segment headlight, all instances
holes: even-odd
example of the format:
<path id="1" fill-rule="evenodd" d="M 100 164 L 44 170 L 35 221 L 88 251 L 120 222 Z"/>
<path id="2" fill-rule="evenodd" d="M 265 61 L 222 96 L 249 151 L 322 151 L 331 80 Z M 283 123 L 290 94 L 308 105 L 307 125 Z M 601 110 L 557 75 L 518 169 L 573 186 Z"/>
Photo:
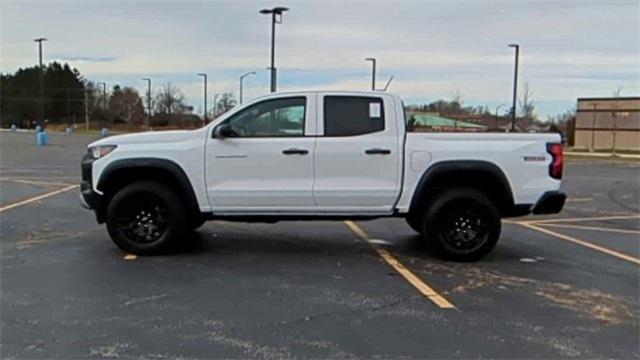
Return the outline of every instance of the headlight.
<path id="1" fill-rule="evenodd" d="M 91 155 L 93 159 L 98 159 L 107 155 L 113 151 L 117 146 L 115 145 L 104 145 L 102 146 L 98 146 L 90 147 L 88 150 Z"/>

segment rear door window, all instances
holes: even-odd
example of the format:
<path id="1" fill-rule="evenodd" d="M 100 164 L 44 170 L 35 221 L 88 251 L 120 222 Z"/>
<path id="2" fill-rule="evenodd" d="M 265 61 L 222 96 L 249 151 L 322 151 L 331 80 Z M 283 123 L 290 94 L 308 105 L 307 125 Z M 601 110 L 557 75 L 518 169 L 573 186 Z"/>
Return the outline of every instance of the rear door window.
<path id="1" fill-rule="evenodd" d="M 352 136 L 372 133 L 383 131 L 385 127 L 383 99 L 374 97 L 338 96 L 324 96 L 324 136 Z"/>

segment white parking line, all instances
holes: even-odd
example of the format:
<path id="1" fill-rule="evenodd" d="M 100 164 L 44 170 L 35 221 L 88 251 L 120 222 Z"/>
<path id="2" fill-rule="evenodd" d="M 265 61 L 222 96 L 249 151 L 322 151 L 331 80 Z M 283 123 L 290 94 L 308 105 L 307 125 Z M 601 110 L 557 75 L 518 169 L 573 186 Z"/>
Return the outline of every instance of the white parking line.
<path id="1" fill-rule="evenodd" d="M 11 204 L 5 206 L 0 208 L 0 212 L 2 212 L 33 203 L 59 194 L 75 189 L 79 187 L 79 185 L 71 185 L 64 188 L 47 193 L 31 198 Z"/>

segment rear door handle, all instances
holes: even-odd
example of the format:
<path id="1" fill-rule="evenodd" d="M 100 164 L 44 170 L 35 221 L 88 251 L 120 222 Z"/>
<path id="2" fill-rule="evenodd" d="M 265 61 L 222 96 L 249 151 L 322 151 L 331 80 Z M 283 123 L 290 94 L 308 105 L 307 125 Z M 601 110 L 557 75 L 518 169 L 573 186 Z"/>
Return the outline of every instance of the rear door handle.
<path id="1" fill-rule="evenodd" d="M 282 151 L 283 154 L 286 155 L 306 155 L 310 152 L 308 150 L 304 149 L 293 148 L 289 148 Z"/>
<path id="2" fill-rule="evenodd" d="M 387 149 L 377 148 L 373 148 L 365 150 L 365 154 L 370 155 L 375 155 L 377 154 L 382 155 L 386 155 L 391 154 L 391 150 Z"/>

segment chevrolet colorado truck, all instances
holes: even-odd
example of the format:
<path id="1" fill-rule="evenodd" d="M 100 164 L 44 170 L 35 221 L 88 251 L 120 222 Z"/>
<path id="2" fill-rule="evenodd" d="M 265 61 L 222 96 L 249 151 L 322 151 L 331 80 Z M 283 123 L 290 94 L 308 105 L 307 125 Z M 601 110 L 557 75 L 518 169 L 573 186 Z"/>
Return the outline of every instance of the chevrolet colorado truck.
<path id="1" fill-rule="evenodd" d="M 566 195 L 560 190 L 564 157 L 559 134 L 431 133 L 416 131 L 406 119 L 401 97 L 387 92 L 297 92 L 271 94 L 237 107 L 197 130 L 147 132 L 108 137 L 91 143 L 81 163 L 81 201 L 85 207 L 94 210 L 98 223 L 104 223 L 114 243 L 125 251 L 137 254 L 153 254 L 171 249 L 206 221 L 215 219 L 250 222 L 274 222 L 284 220 L 364 220 L 385 217 L 402 217 L 435 251 L 452 260 L 467 261 L 480 259 L 494 248 L 501 233 L 501 218 L 560 212 Z"/>

